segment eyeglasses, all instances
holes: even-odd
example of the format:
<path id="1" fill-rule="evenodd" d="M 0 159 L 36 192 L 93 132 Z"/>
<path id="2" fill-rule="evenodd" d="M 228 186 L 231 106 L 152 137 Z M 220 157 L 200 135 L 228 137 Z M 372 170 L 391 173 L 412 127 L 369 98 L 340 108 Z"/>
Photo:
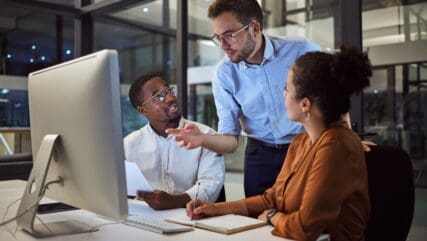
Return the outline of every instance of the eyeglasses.
<path id="1" fill-rule="evenodd" d="M 235 32 L 228 33 L 221 35 L 216 35 L 216 34 L 211 37 L 211 40 L 219 47 L 221 46 L 221 42 L 224 41 L 225 41 L 228 43 L 232 43 L 236 41 L 236 38 L 237 34 L 238 34 L 249 27 L 251 23 L 249 23 L 245 25 L 234 31 Z"/>
<path id="2" fill-rule="evenodd" d="M 167 95 L 168 96 L 174 96 L 175 94 L 175 88 L 173 87 L 167 87 L 161 90 L 156 94 L 152 96 L 140 105 L 140 107 L 141 107 L 151 101 L 158 102 L 158 103 L 166 101 L 165 100 Z"/>

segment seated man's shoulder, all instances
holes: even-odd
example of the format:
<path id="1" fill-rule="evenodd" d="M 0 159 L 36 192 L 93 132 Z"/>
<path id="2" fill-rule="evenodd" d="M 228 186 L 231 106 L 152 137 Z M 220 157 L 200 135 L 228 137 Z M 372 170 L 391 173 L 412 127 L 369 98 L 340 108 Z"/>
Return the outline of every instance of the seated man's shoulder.
<path id="1" fill-rule="evenodd" d="M 144 129 L 147 127 L 145 126 L 132 132 L 125 136 L 123 140 L 124 140 L 125 143 L 133 142 L 138 140 L 142 138 L 144 131 Z"/>
<path id="2" fill-rule="evenodd" d="M 204 124 L 198 122 L 192 121 L 185 119 L 185 124 L 189 124 L 190 123 L 196 125 L 202 133 L 209 134 L 214 134 L 217 132 L 214 129 Z"/>

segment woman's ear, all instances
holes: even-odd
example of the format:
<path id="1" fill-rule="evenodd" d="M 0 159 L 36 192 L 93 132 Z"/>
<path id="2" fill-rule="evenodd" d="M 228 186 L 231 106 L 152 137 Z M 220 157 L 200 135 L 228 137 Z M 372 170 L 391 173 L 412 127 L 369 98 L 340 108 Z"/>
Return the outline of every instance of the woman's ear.
<path id="1" fill-rule="evenodd" d="M 305 112 L 310 112 L 311 110 L 312 104 L 310 100 L 306 97 L 304 97 L 300 102 L 302 112 L 307 113 Z"/>

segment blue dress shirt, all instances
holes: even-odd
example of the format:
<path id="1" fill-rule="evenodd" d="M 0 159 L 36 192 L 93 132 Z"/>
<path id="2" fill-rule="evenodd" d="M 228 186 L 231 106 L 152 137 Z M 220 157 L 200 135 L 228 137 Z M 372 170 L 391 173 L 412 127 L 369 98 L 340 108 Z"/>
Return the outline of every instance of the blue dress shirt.
<path id="1" fill-rule="evenodd" d="M 265 42 L 264 58 L 261 64 L 249 64 L 243 61 L 236 64 L 232 63 L 226 55 L 221 61 L 214 75 L 212 83 L 219 122 L 218 133 L 229 135 L 239 135 L 243 129 L 247 136 L 266 142 L 276 144 L 290 143 L 294 136 L 303 130 L 302 126 L 298 123 L 293 122 L 288 119 L 284 101 L 283 93 L 286 83 L 288 71 L 298 57 L 309 51 L 320 51 L 320 47 L 313 43 L 307 40 L 285 39 L 263 35 Z"/>

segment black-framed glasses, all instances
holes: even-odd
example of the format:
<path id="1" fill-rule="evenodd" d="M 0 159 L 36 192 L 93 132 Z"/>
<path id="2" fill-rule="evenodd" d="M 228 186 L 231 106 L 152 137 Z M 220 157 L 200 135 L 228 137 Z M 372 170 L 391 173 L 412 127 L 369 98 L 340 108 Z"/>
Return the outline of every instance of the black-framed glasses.
<path id="1" fill-rule="evenodd" d="M 219 47 L 221 46 L 221 42 L 224 41 L 225 41 L 230 44 L 236 42 L 236 35 L 245 30 L 249 27 L 251 23 L 249 23 L 241 27 L 236 30 L 232 31 L 232 32 L 221 35 L 216 35 L 216 34 L 211 37 L 211 40 Z"/>
<path id="2" fill-rule="evenodd" d="M 174 96 L 175 94 L 175 88 L 173 87 L 167 87 L 163 89 L 159 91 L 159 92 L 152 96 L 140 105 L 141 107 L 151 101 L 158 102 L 158 103 L 166 101 L 165 100 L 167 95 L 168 96 Z"/>

